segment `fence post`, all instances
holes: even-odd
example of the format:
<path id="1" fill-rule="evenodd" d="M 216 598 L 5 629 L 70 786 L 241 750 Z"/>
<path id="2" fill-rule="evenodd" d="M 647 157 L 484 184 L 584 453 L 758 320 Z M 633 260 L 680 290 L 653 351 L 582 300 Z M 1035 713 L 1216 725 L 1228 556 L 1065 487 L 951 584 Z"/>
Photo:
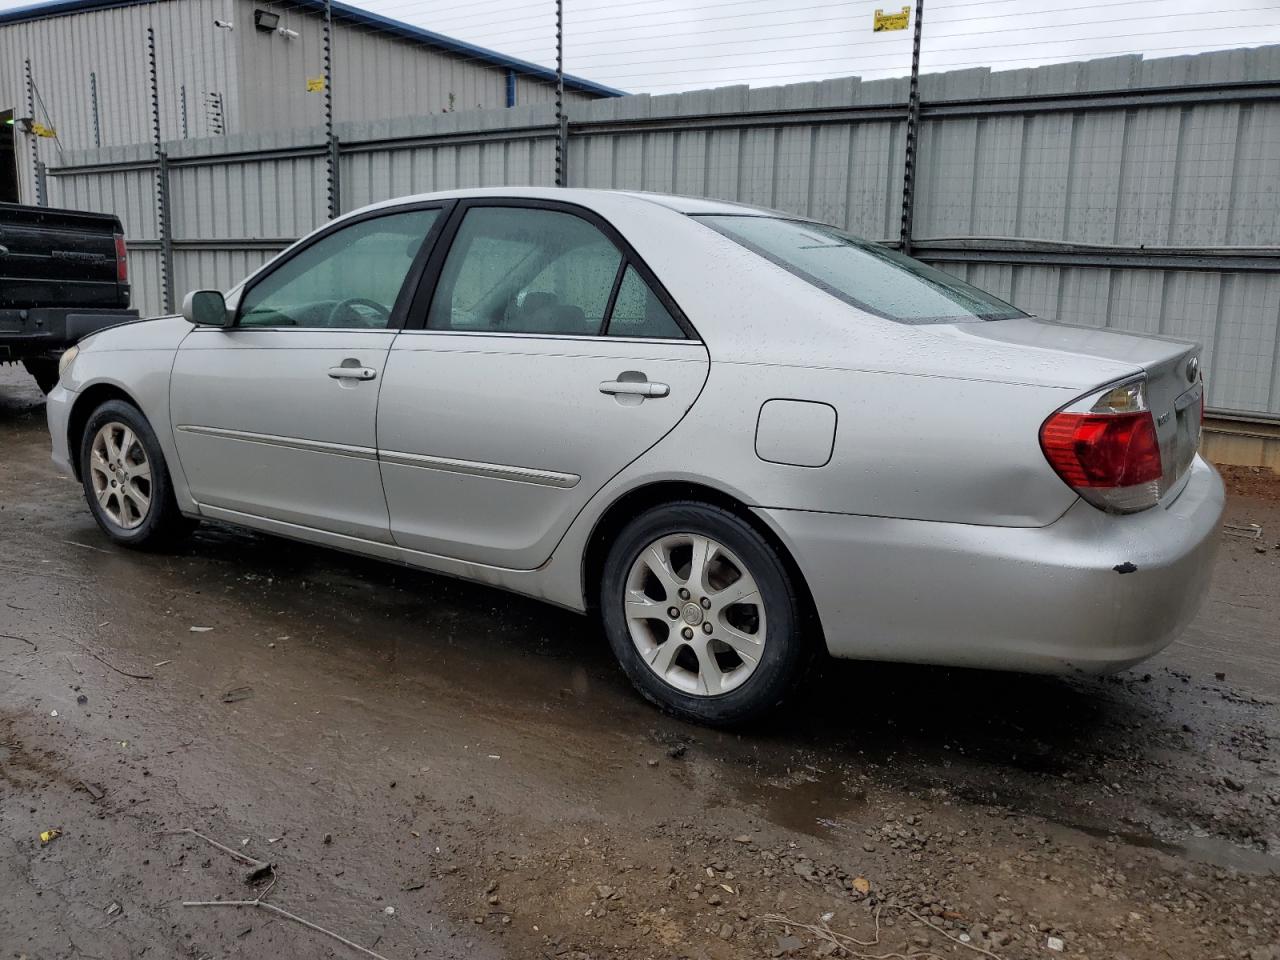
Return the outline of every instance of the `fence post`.
<path id="1" fill-rule="evenodd" d="M 334 133 L 332 95 L 332 9 L 331 0 L 325 0 L 323 26 L 324 106 L 326 142 L 326 158 L 328 193 L 328 218 L 332 219 L 338 217 L 341 207 L 340 186 L 339 145 Z"/>
<path id="2" fill-rule="evenodd" d="M 27 135 L 30 147 L 33 177 L 35 181 L 37 206 L 47 206 L 45 187 L 43 165 L 39 157 L 38 144 L 38 137 L 33 129 L 27 129 Z M 35 104 L 34 83 L 30 58 L 25 60 L 25 72 L 27 99 L 27 113 L 33 125 L 35 121 Z"/>
<path id="3" fill-rule="evenodd" d="M 97 82 L 96 77 L 96 72 L 90 72 L 90 79 L 91 107 L 92 113 L 93 131 L 95 147 L 100 149 L 101 145 L 100 124 Z"/>
<path id="4" fill-rule="evenodd" d="M 568 127 L 567 120 L 564 110 L 564 81 L 563 0 L 556 0 L 556 90 L 555 99 L 556 121 L 556 144 L 555 185 L 561 187 L 567 186 L 567 149 Z"/>
<path id="5" fill-rule="evenodd" d="M 914 170 L 916 162 L 916 143 L 920 109 L 918 83 L 924 0 L 916 0 L 912 63 L 905 134 L 902 204 L 899 245 L 904 254 L 910 255 L 912 246 L 914 203 Z"/>
<path id="6" fill-rule="evenodd" d="M 37 159 L 35 169 L 36 200 L 38 206 L 48 206 L 47 185 L 47 169 L 45 163 L 41 160 Z"/>
<path id="7" fill-rule="evenodd" d="M 170 224 L 171 217 L 170 206 L 170 176 L 168 156 L 164 150 L 157 153 L 157 172 L 158 218 L 161 236 L 162 276 L 164 308 L 166 313 L 173 313 L 175 309 L 173 263 L 173 242 Z"/>
<path id="8" fill-rule="evenodd" d="M 170 223 L 168 158 L 162 147 L 157 65 L 154 28 L 147 27 L 154 146 L 156 162 L 156 204 L 157 222 L 161 245 L 161 279 L 164 313 L 172 313 L 174 309 L 173 278 L 173 248 Z"/>
<path id="9" fill-rule="evenodd" d="M 328 138 L 327 160 L 329 171 L 330 193 L 330 219 L 337 217 L 341 211 L 341 177 L 340 160 L 341 152 L 340 139 L 332 135 Z"/>

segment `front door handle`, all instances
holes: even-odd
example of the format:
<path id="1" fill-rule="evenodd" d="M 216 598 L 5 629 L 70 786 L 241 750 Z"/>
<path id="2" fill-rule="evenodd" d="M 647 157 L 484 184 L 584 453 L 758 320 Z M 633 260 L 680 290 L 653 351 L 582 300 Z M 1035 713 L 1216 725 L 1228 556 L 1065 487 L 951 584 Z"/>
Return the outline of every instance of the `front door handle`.
<path id="1" fill-rule="evenodd" d="M 368 381 L 374 379 L 377 375 L 377 371 L 372 368 L 355 365 L 350 366 L 345 365 L 329 368 L 328 373 L 329 378 L 341 380 L 345 379 L 361 381 Z"/>
<path id="2" fill-rule="evenodd" d="M 602 382 L 599 387 L 601 393 L 611 395 L 637 396 L 643 398 L 656 398 L 667 397 L 670 392 L 669 384 L 646 381 L 621 381 L 615 380 Z"/>

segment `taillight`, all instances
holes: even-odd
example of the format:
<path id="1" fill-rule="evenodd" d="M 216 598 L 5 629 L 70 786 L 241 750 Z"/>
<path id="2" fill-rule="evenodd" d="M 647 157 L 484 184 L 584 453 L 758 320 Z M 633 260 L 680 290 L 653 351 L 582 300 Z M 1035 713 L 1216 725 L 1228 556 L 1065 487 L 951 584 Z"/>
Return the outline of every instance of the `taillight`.
<path id="1" fill-rule="evenodd" d="M 1111 512 L 1126 513 L 1147 509 L 1158 501 L 1163 468 L 1154 420 L 1147 405 L 1145 378 L 1100 391 L 1073 403 L 1049 417 L 1040 429 L 1040 443 L 1048 462 L 1063 480 L 1092 505 Z"/>
<path id="2" fill-rule="evenodd" d="M 114 241 L 116 265 L 116 277 L 117 283 L 123 284 L 128 283 L 127 249 L 124 236 L 117 232 L 114 236 Z"/>

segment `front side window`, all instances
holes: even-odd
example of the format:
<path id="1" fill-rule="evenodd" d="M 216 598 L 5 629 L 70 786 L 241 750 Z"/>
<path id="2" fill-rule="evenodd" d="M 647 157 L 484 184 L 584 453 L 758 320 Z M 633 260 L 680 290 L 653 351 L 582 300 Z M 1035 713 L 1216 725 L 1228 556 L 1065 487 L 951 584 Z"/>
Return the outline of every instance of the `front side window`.
<path id="1" fill-rule="evenodd" d="M 890 320 L 911 324 L 944 323 L 1008 319 L 1025 315 L 1022 311 L 956 278 L 878 244 L 861 240 L 830 226 L 775 217 L 715 215 L 698 217 L 703 223 L 808 282 L 846 302 Z"/>
<path id="2" fill-rule="evenodd" d="M 296 255 L 251 287 L 242 298 L 238 323 L 241 327 L 300 327 L 346 329 L 388 327 L 395 304 L 413 262 L 440 211 L 432 209 L 402 212 L 360 221 L 330 233 Z"/>
<path id="3" fill-rule="evenodd" d="M 552 210 L 515 207 L 475 207 L 466 212 L 443 267 L 429 311 L 427 325 L 429 329 L 471 332 L 496 332 L 598 336 L 606 319 L 611 294 L 623 257 L 617 248 L 599 229 L 576 215 Z"/>

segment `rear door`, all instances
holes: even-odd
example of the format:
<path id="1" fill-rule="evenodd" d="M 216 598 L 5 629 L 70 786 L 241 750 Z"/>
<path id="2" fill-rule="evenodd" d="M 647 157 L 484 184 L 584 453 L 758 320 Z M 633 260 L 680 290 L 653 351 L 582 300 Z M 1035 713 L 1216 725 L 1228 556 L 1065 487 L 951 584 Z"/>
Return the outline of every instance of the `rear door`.
<path id="1" fill-rule="evenodd" d="M 532 569 L 544 562 L 581 508 L 608 480 L 672 429 L 693 404 L 708 374 L 708 351 L 659 283 L 608 224 L 580 207 L 549 202 L 472 200 L 458 206 L 436 252 L 409 324 L 392 346 L 379 403 L 378 446 L 394 541 L 402 547 L 507 568 Z"/>
<path id="2" fill-rule="evenodd" d="M 376 452 L 377 398 L 387 357 L 439 225 L 441 207 L 437 204 L 380 211 L 337 225 L 251 281 L 240 298 L 233 328 L 197 327 L 180 345 L 171 378 L 171 411 L 177 449 L 192 495 L 210 514 L 228 519 L 262 518 L 362 539 L 389 543 L 390 535 Z"/>

